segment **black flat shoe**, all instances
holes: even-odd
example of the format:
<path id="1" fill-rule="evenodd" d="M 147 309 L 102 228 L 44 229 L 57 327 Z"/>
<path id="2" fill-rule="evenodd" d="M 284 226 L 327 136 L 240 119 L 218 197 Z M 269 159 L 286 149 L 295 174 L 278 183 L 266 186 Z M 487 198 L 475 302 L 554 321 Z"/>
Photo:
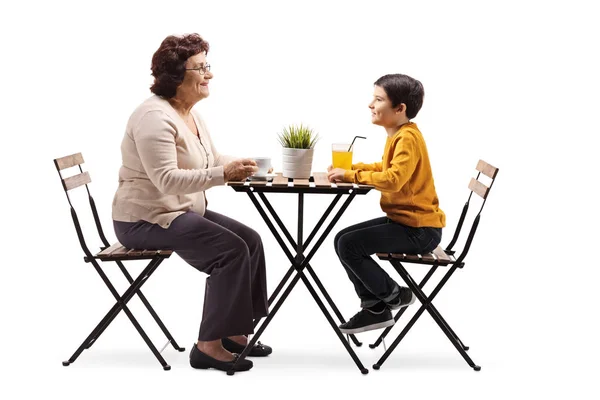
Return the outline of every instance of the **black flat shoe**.
<path id="1" fill-rule="evenodd" d="M 209 356 L 198 349 L 196 345 L 194 344 L 190 353 L 190 364 L 193 368 L 200 369 L 207 369 L 212 368 L 223 371 L 227 371 L 230 370 L 239 356 L 238 354 L 234 354 L 234 360 L 229 362 L 221 361 Z M 239 361 L 235 367 L 234 371 L 249 371 L 253 366 L 252 361 L 244 359 Z"/>
<path id="2" fill-rule="evenodd" d="M 272 353 L 272 347 L 262 344 L 259 340 L 250 351 L 248 356 L 259 357 L 263 357 L 267 356 Z M 229 352 L 241 354 L 246 347 L 228 338 L 223 338 L 222 343 L 223 347 Z"/>

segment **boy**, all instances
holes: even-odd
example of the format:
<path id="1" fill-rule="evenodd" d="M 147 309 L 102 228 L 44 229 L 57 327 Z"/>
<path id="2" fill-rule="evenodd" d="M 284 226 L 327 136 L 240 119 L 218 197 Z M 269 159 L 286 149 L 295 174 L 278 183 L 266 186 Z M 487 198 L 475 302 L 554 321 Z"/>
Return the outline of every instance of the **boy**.
<path id="1" fill-rule="evenodd" d="M 381 192 L 380 204 L 385 216 L 351 226 L 339 232 L 334 239 L 335 250 L 351 281 L 361 301 L 362 310 L 339 328 L 343 334 L 352 334 L 387 327 L 395 323 L 391 311 L 411 304 L 416 300 L 409 288 L 399 286 L 370 256 L 375 253 L 394 253 L 421 254 L 430 252 L 437 247 L 441 240 L 442 229 L 445 225 L 445 215 L 439 206 L 425 141 L 416 124 L 410 121 L 419 111 L 423 103 L 424 91 L 422 83 L 406 75 L 394 74 L 381 77 L 375 83 L 373 99 L 370 104 L 372 123 L 383 127 L 387 135 L 382 161 L 369 164 L 358 163 L 352 165 L 352 170 L 328 167 L 328 177 L 331 182 L 349 182 L 372 185 Z"/>

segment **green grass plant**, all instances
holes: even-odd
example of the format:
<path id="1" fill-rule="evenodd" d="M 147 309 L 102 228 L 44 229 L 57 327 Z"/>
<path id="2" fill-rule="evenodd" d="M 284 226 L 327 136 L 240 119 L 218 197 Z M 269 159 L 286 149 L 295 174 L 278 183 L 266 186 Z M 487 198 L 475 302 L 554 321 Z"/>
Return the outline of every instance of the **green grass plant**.
<path id="1" fill-rule="evenodd" d="M 301 125 L 291 125 L 284 127 L 282 132 L 278 134 L 278 140 L 282 146 L 286 148 L 303 149 L 312 149 L 318 140 L 318 135 L 312 129 L 307 126 Z"/>

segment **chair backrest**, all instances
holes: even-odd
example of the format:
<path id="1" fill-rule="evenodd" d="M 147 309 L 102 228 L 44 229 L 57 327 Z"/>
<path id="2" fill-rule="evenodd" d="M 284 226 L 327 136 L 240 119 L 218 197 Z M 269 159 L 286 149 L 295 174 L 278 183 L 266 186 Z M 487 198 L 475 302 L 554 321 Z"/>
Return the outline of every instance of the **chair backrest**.
<path id="1" fill-rule="evenodd" d="M 456 260 L 456 264 L 460 265 L 466 256 L 470 248 L 474 236 L 481 218 L 481 213 L 485 204 L 490 191 L 498 173 L 499 169 L 480 159 L 476 167 L 477 174 L 475 178 L 471 178 L 468 187 L 470 191 L 467 201 L 464 206 L 452 239 L 445 250 L 449 254 L 453 254 L 452 249 L 459 237 L 468 211 L 472 195 L 474 193 L 483 199 L 480 209 L 474 219 L 462 252 Z M 480 181 L 481 173 L 491 179 L 489 186 Z"/>
<path id="2" fill-rule="evenodd" d="M 54 162 L 60 178 L 71 209 L 71 213 L 80 244 L 85 254 L 91 259 L 93 256 L 86 244 L 80 222 L 68 192 L 84 185 L 87 191 L 89 202 L 100 239 L 105 247 L 109 247 L 109 243 L 104 235 L 103 231 L 95 203 L 92 197 L 88 186 L 91 182 L 91 178 L 88 172 L 84 172 L 81 165 L 85 162 L 81 153 L 78 153 L 55 159 Z M 63 179 L 63 171 L 72 167 L 78 167 L 80 173 Z"/>

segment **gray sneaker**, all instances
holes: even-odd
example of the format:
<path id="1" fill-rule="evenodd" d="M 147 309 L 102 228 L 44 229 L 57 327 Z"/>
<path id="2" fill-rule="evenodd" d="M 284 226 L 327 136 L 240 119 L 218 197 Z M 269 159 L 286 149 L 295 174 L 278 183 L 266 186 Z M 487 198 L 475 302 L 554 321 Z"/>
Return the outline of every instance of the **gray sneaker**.
<path id="1" fill-rule="evenodd" d="M 390 310 L 387 306 L 384 311 L 378 314 L 371 312 L 366 309 L 360 311 L 347 322 L 339 326 L 340 330 L 343 334 L 353 334 L 383 328 L 394 325 L 395 322 Z"/>

